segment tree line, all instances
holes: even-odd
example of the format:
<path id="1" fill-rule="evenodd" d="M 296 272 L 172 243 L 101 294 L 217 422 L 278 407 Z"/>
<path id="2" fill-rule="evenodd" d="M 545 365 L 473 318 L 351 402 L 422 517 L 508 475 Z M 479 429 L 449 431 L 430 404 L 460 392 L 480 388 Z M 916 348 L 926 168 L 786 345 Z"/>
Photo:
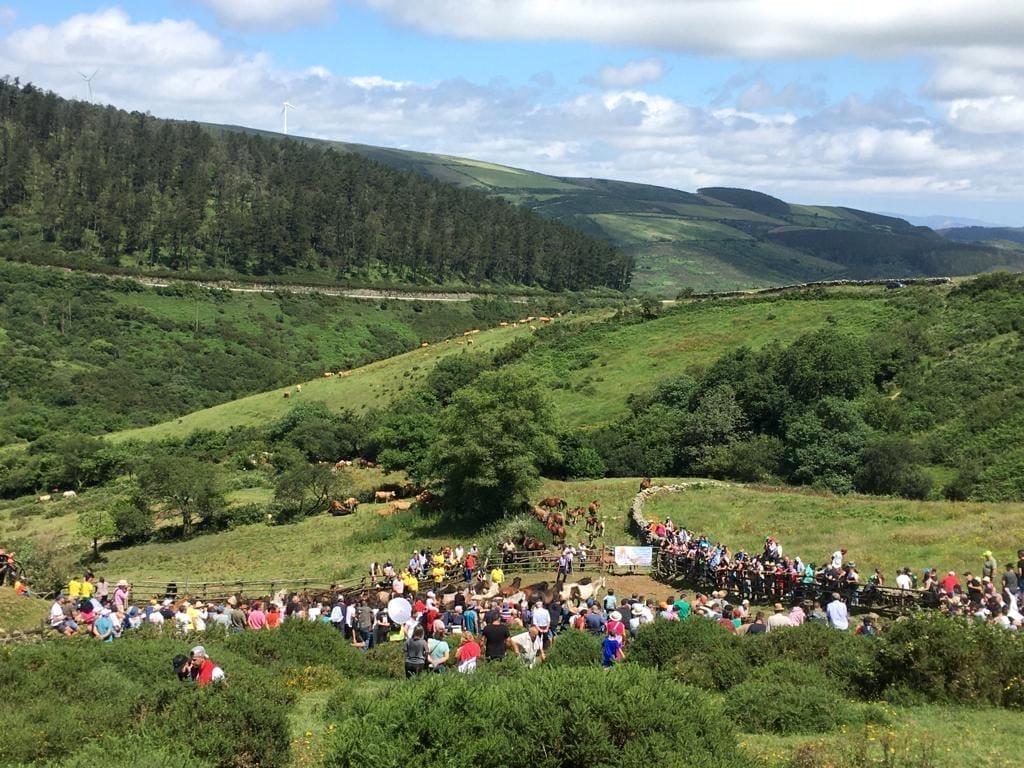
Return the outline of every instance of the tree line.
<path id="1" fill-rule="evenodd" d="M 412 281 L 461 281 L 535 285 L 554 290 L 595 287 L 628 288 L 634 260 L 606 242 L 502 201 L 320 145 L 241 132 L 215 131 L 195 123 L 158 119 L 149 115 L 63 99 L 52 93 L 7 79 L 0 81 L 0 218 L 9 239 L 34 240 L 63 253 L 114 265 L 258 275 L 320 273 L 342 280 L 357 278 Z"/>

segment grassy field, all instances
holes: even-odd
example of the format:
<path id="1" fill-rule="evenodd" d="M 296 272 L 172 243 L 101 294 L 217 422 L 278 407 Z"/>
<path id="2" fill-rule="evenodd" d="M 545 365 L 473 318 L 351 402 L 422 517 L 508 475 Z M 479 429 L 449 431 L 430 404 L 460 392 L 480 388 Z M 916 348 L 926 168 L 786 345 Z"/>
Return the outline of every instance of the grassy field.
<path id="1" fill-rule="evenodd" d="M 196 430 L 220 430 L 241 425 L 261 425 L 278 418 L 297 402 L 322 401 L 334 410 L 351 409 L 357 412 L 385 404 L 406 388 L 421 379 L 438 360 L 448 355 L 471 351 L 492 351 L 515 339 L 532 333 L 527 326 L 487 329 L 471 336 L 451 339 L 376 362 L 353 370 L 349 376 L 319 377 L 303 383 L 303 391 L 298 393 L 291 387 L 283 387 L 191 413 L 181 418 L 144 428 L 124 431 L 109 435 L 114 442 L 129 439 L 153 440 L 186 435 Z M 287 389 L 292 396 L 287 399 L 282 396 Z"/>
<path id="2" fill-rule="evenodd" d="M 740 743 L 753 756 L 762 760 L 770 768 L 790 766 L 795 749 L 809 759 L 799 765 L 841 768 L 858 768 L 869 765 L 930 768 L 958 768 L 969 765 L 975 768 L 1002 768 L 1011 764 L 1016 751 L 1016 739 L 1020 714 L 1004 709 L 980 709 L 930 705 L 910 707 L 886 707 L 889 724 L 852 730 L 844 729 L 816 737 L 739 734 Z"/>
<path id="3" fill-rule="evenodd" d="M 785 553 L 821 564 L 835 549 L 845 548 L 865 579 L 878 566 L 892 585 L 897 567 L 911 566 L 918 575 L 924 567 L 936 567 L 940 570 L 980 570 L 984 551 L 992 549 L 1001 565 L 1011 559 L 1020 545 L 1019 529 L 1024 516 L 1024 503 L 926 502 L 858 496 L 836 496 L 789 489 L 762 489 L 738 486 L 728 488 L 708 488 L 655 497 L 644 508 L 650 520 L 671 516 L 674 522 L 723 542 L 734 549 L 742 547 L 749 552 L 760 552 L 766 535 L 778 536 Z"/>
<path id="4" fill-rule="evenodd" d="M 776 340 L 786 344 L 806 333 L 830 325 L 862 337 L 885 325 L 893 316 L 891 307 L 880 297 L 864 291 L 863 298 L 849 298 L 837 294 L 821 300 L 790 301 L 786 300 L 732 304 L 718 303 L 687 305 L 661 318 L 641 324 L 603 324 L 571 340 L 571 350 L 560 350 L 551 345 L 540 345 L 515 365 L 538 376 L 548 386 L 558 414 L 568 426 L 593 426 L 607 423 L 628 412 L 627 395 L 652 389 L 658 381 L 709 366 L 725 353 L 745 345 L 756 349 Z"/>
<path id="5" fill-rule="evenodd" d="M 28 598 L 16 595 L 11 587 L 0 587 L 0 630 L 23 630 L 34 629 L 40 626 L 40 622 L 45 618 L 49 605 L 47 601 L 35 598 Z"/>
<path id="6" fill-rule="evenodd" d="M 894 311 L 881 293 L 865 289 L 832 292 L 820 299 L 685 304 L 662 317 L 639 325 L 616 322 L 604 310 L 560 322 L 591 323 L 583 333 L 572 338 L 570 356 L 553 344 L 542 342 L 513 367 L 539 378 L 551 393 L 558 417 L 569 427 L 589 427 L 606 423 L 626 413 L 628 394 L 649 389 L 662 379 L 708 366 L 726 352 L 741 346 L 760 347 L 773 341 L 785 343 L 828 324 L 863 337 L 892 320 Z M 304 383 L 302 393 L 283 398 L 284 387 L 197 411 L 180 418 L 149 427 L 118 432 L 109 436 L 114 441 L 129 439 L 152 440 L 184 436 L 198 429 L 221 430 L 240 425 L 260 425 L 280 417 L 297 401 L 320 400 L 336 411 L 347 408 L 358 412 L 385 404 L 416 382 L 443 356 L 471 351 L 491 351 L 532 332 L 525 326 L 488 329 L 472 336 L 473 346 L 462 336 L 354 369 L 349 377 L 317 378 Z"/>

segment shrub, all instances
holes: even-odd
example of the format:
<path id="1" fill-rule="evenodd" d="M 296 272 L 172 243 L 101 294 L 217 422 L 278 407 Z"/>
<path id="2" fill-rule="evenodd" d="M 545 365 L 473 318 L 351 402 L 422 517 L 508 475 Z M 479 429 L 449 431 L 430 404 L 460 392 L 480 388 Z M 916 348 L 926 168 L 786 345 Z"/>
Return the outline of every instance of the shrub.
<path id="1" fill-rule="evenodd" d="M 494 677 L 489 674 L 429 676 L 393 686 L 384 696 L 379 692 L 361 697 L 338 727 L 334 739 L 328 744 L 325 766 L 405 765 L 414 763 L 424 768 L 457 764 L 489 768 L 514 764 L 550 768 L 562 766 L 733 766 L 740 768 L 754 764 L 737 746 L 734 734 L 715 704 L 705 694 L 662 679 L 650 671 L 628 666 L 612 670 L 542 668 L 510 677 Z"/>
<path id="2" fill-rule="evenodd" d="M 713 651 L 700 651 L 679 659 L 673 669 L 673 676 L 682 683 L 710 690 L 726 690 L 744 681 L 750 673 L 750 665 L 740 649 L 733 644 L 720 646 Z"/>
<path id="3" fill-rule="evenodd" d="M 695 617 L 684 621 L 668 621 L 658 620 L 640 628 L 630 650 L 630 660 L 643 666 L 658 668 L 670 668 L 679 657 L 699 652 L 716 653 L 720 648 L 734 645 L 738 638 L 713 622 Z"/>
<path id="4" fill-rule="evenodd" d="M 725 713 L 743 730 L 758 733 L 792 734 L 797 733 L 818 733 L 831 730 L 850 720 L 853 714 L 852 707 L 834 691 L 834 686 L 818 668 L 792 661 L 779 661 L 757 669 L 746 681 L 729 690 L 725 703 Z"/>
<path id="5" fill-rule="evenodd" d="M 602 661 L 602 654 L 600 641 L 594 636 L 586 632 L 576 630 L 561 633 L 551 647 L 547 655 L 546 664 L 551 667 L 572 667 L 577 668 L 593 666 L 600 666 Z"/>
<path id="6" fill-rule="evenodd" d="M 936 613 L 921 613 L 895 624 L 881 636 L 877 654 L 879 682 L 883 688 L 893 692 L 910 691 L 934 701 L 1000 705 L 1015 705 L 1013 686 L 1006 685 L 1024 668 L 1024 642 L 1014 633 L 975 622 L 945 617 Z"/>

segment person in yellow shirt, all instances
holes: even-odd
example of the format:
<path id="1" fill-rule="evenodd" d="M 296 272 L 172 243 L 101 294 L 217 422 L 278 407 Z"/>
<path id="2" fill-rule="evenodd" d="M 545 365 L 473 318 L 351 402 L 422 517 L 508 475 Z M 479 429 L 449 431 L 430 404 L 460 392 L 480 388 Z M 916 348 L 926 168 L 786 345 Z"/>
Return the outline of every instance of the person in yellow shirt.
<path id="1" fill-rule="evenodd" d="M 433 568 L 431 572 L 434 580 L 436 584 L 440 584 L 443 582 L 445 575 L 445 570 L 443 566 L 437 563 Z"/>
<path id="2" fill-rule="evenodd" d="M 444 563 L 444 555 L 442 551 L 439 551 L 432 556 L 432 565 L 437 566 L 442 566 Z"/>
<path id="3" fill-rule="evenodd" d="M 490 573 L 490 577 L 492 582 L 497 585 L 501 585 L 504 579 L 504 575 L 503 571 L 499 566 L 495 566 Z"/>
<path id="4" fill-rule="evenodd" d="M 67 593 L 69 598 L 78 600 L 82 595 L 82 582 L 73 576 L 68 582 Z"/>
<path id="5" fill-rule="evenodd" d="M 407 588 L 410 594 L 414 594 L 419 591 L 419 582 L 418 578 L 414 575 L 410 573 L 408 581 L 406 583 Z"/>
<path id="6" fill-rule="evenodd" d="M 92 578 L 87 576 L 80 584 L 80 594 L 83 599 L 90 599 L 93 597 L 96 588 Z"/>

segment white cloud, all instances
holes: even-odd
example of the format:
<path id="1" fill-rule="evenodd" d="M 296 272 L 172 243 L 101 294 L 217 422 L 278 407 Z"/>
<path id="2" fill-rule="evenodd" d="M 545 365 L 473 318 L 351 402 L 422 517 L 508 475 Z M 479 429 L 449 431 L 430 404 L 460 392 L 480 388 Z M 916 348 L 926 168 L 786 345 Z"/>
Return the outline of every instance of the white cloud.
<path id="1" fill-rule="evenodd" d="M 832 56 L 842 54 L 877 56 L 989 45 L 1017 48 L 1024 28 L 1024 3 L 1002 0 L 822 0 L 637 0 L 628 3 L 614 0 L 418 0 L 362 0 L 402 23 L 437 34 L 476 39 L 573 40 L 652 47 L 668 50 L 756 58 Z"/>
<path id="2" fill-rule="evenodd" d="M 199 0 L 214 11 L 220 21 L 227 26 L 243 30 L 266 29 L 288 29 L 319 21 L 329 15 L 333 9 L 333 0 Z"/>
<path id="3" fill-rule="evenodd" d="M 27 78 L 71 98 L 86 95 L 77 68 L 101 67 L 94 84 L 97 100 L 164 116 L 279 130 L 281 101 L 287 100 L 301 108 L 289 116 L 289 131 L 294 134 L 458 155 L 562 175 L 620 178 L 687 189 L 718 184 L 759 188 L 796 200 L 866 205 L 870 197 L 884 194 L 918 200 L 949 195 L 1000 200 L 1024 200 L 1024 159 L 1015 130 L 1023 124 L 1019 93 L 954 98 L 945 94 L 939 110 L 929 110 L 896 91 L 816 106 L 812 94 L 761 83 L 757 76 L 737 79 L 727 100 L 707 108 L 660 93 L 655 86 L 554 88 L 546 77 L 517 87 L 500 80 L 484 85 L 457 78 L 430 83 L 389 79 L 370 73 L 339 73 L 322 66 L 283 69 L 264 53 L 242 54 L 190 21 L 135 22 L 117 9 L 75 16 L 52 26 L 39 25 L 0 34 L 0 72 Z M 971 64 L 1008 71 L 1012 63 L 991 54 Z M 984 126 L 999 126 L 1001 134 L 977 135 Z"/>
<path id="4" fill-rule="evenodd" d="M 598 74 L 597 81 L 606 88 L 614 89 L 629 88 L 640 85 L 653 83 L 662 79 L 666 72 L 663 62 L 655 57 L 641 60 L 631 61 L 620 67 L 607 66 L 602 68 Z"/>

